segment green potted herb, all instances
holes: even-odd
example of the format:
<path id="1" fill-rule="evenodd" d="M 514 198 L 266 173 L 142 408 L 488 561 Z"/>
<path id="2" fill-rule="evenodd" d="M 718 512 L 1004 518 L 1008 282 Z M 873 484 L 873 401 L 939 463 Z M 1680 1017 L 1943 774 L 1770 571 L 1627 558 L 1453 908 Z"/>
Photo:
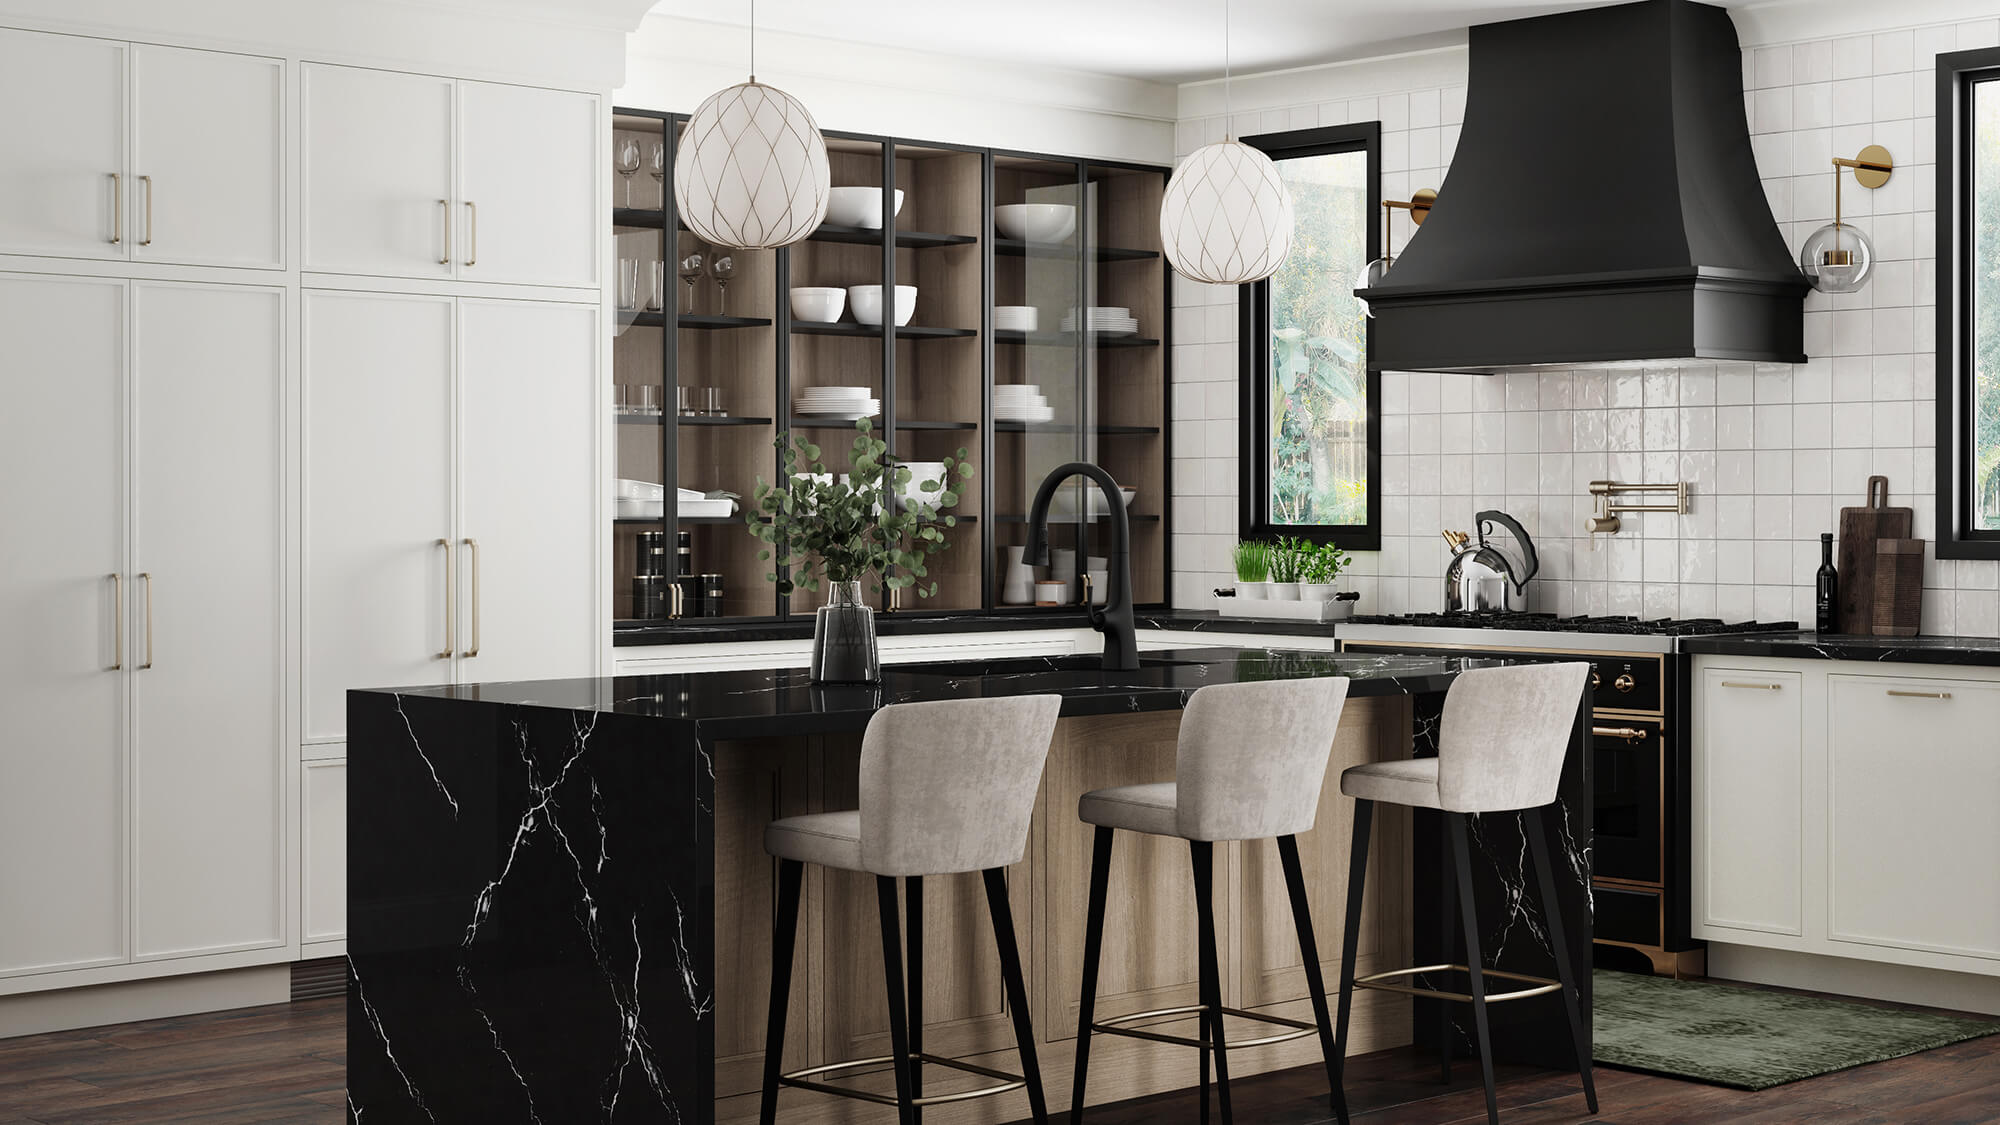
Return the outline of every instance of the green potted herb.
<path id="1" fill-rule="evenodd" d="M 1329 543 L 1305 547 L 1300 574 L 1300 600 L 1311 602 L 1324 602 L 1333 600 L 1336 580 L 1349 561 L 1348 556 L 1336 545 Z"/>
<path id="2" fill-rule="evenodd" d="M 1266 585 L 1269 574 L 1271 545 L 1261 541 L 1245 540 L 1237 543 L 1234 550 L 1234 563 L 1237 580 L 1236 596 L 1242 599 L 1263 600 L 1266 595 Z"/>
<path id="3" fill-rule="evenodd" d="M 1273 545 L 1270 553 L 1268 595 L 1271 600 L 1296 601 L 1300 599 L 1299 584 L 1303 552 L 1310 549 L 1310 545 L 1282 536 Z"/>
<path id="4" fill-rule="evenodd" d="M 919 597 L 935 595 L 938 583 L 925 584 L 928 557 L 948 546 L 943 530 L 957 525 L 956 517 L 945 513 L 959 502 L 958 487 L 973 475 L 964 449 L 936 464 L 940 479 L 913 481 L 911 470 L 888 455 L 886 443 L 873 436 L 870 421 L 862 419 L 849 455 L 849 472 L 837 477 L 824 466 L 819 446 L 783 433 L 777 440 L 785 483 L 778 487 L 758 478 L 748 516 L 751 533 L 766 545 L 757 556 L 774 566 L 767 576 L 781 594 L 827 587 L 827 600 L 816 615 L 811 677 L 820 682 L 874 682 L 881 677 L 872 608 L 863 601 L 862 584 L 872 574 L 876 590 L 913 589 Z"/>

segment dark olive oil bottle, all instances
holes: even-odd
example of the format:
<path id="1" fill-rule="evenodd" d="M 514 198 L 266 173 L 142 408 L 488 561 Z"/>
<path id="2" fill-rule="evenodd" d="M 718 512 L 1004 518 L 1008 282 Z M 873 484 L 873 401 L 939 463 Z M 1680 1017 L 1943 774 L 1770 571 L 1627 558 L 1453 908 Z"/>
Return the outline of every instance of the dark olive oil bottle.
<path id="1" fill-rule="evenodd" d="M 1816 632 L 1824 634 L 1836 633 L 1837 628 L 1837 610 L 1839 577 L 1833 561 L 1833 534 L 1824 532 L 1821 537 L 1822 561 L 1816 573 Z"/>

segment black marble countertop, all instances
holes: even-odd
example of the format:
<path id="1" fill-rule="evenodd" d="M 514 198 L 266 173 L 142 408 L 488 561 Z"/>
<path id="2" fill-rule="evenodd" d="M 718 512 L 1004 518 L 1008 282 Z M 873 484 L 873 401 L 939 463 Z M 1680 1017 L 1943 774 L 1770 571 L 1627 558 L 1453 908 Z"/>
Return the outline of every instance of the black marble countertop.
<path id="1" fill-rule="evenodd" d="M 2000 667 L 2000 638 L 1927 636 L 1913 637 L 1887 637 L 1852 635 L 1825 635 L 1806 631 L 1791 633 L 1728 634 L 1683 638 L 1679 650 L 1685 654 L 1805 659 Z"/>
<path id="2" fill-rule="evenodd" d="M 1064 717 L 1180 709 L 1193 691 L 1210 684 L 1320 676 L 1349 676 L 1351 697 L 1440 693 L 1463 668 L 1504 662 L 1453 657 L 1334 653 L 1280 649 L 1195 648 L 1142 656 L 1139 670 L 1107 673 L 1095 654 L 889 665 L 880 684 L 860 686 L 815 685 L 803 669 L 747 670 L 365 690 L 353 694 L 438 699 L 602 713 L 694 724 L 706 738 L 747 738 L 860 730 L 875 710 L 889 704 L 1034 693 L 1062 694 Z"/>
<path id="3" fill-rule="evenodd" d="M 613 634 L 615 647 L 798 640 L 812 636 L 813 620 L 809 614 L 785 620 L 682 620 L 653 624 L 620 626 Z M 1091 627 L 1083 612 L 1019 609 L 990 612 L 944 613 L 901 612 L 877 614 L 877 632 L 885 637 Z M 1135 617 L 1138 629 L 1243 633 L 1256 635 L 1333 637 L 1335 625 L 1300 621 L 1221 618 L 1215 611 L 1167 609 L 1140 610 Z"/>

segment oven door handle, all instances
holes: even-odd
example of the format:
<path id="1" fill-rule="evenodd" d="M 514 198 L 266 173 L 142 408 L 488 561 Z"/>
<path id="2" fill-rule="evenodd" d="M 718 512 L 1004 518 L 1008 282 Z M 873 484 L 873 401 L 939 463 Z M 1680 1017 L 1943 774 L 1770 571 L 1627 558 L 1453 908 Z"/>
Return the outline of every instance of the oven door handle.
<path id="1" fill-rule="evenodd" d="M 1614 738 L 1619 738 L 1629 743 L 1643 742 L 1649 736 L 1646 729 L 1631 727 L 1615 727 L 1593 726 L 1592 733 L 1593 737 Z"/>

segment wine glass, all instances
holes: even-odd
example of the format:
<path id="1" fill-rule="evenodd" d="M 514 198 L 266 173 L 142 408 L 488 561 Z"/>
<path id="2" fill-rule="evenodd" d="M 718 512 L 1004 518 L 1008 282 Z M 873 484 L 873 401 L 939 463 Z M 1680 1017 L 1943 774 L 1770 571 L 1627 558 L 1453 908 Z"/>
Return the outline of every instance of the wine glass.
<path id="1" fill-rule="evenodd" d="M 687 295 L 683 313 L 692 314 L 695 310 L 695 291 L 697 283 L 703 274 L 707 259 L 699 248 L 680 258 L 678 265 L 677 274 L 687 287 Z"/>
<path id="2" fill-rule="evenodd" d="M 624 205 L 628 210 L 631 206 L 631 198 L 630 194 L 631 180 L 640 167 L 641 155 L 638 142 L 629 136 L 620 140 L 616 154 L 616 169 L 619 175 L 624 178 Z"/>
<path id="3" fill-rule="evenodd" d="M 719 291 L 718 310 L 720 314 L 727 315 L 726 287 L 734 274 L 734 265 L 733 256 L 728 254 L 718 254 L 711 252 L 707 268 L 709 276 L 716 282 Z"/>
<path id="4" fill-rule="evenodd" d="M 660 208 L 664 210 L 665 195 L 664 180 L 666 172 L 666 147 L 663 140 L 652 143 L 649 163 L 650 173 L 656 184 Z"/>

